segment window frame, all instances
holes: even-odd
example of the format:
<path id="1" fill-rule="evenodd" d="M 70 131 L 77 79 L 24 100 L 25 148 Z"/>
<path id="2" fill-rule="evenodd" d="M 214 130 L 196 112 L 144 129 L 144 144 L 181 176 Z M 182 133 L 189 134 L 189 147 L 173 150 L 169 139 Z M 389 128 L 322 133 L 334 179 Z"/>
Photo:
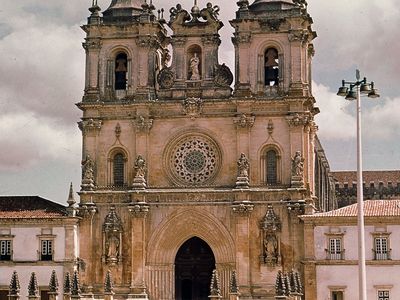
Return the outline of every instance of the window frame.
<path id="1" fill-rule="evenodd" d="M 340 300 L 344 300 L 345 298 L 345 291 L 347 287 L 348 286 L 328 286 L 329 292 L 329 299 L 332 300 L 337 300 L 333 298 L 335 292 L 336 293 L 341 293 L 342 299 Z"/>
<path id="2" fill-rule="evenodd" d="M 55 243 L 56 239 L 56 235 L 53 234 L 53 228 L 42 228 L 41 230 L 41 234 L 37 236 L 38 238 L 38 251 L 37 249 L 38 257 L 38 261 L 48 262 L 53 261 L 55 261 L 56 246 Z M 44 254 L 48 257 L 43 257 L 43 247 L 43 242 L 45 242 L 46 241 L 51 241 L 51 255 L 47 254 Z"/>
<path id="3" fill-rule="evenodd" d="M 377 299 L 380 300 L 390 300 L 390 290 L 386 289 L 378 289 L 377 292 Z M 387 293 L 387 295 L 380 295 L 380 293 Z"/>
<path id="4" fill-rule="evenodd" d="M 128 155 L 126 150 L 120 147 L 117 147 L 110 150 L 108 155 L 107 164 L 107 186 L 108 188 L 117 189 L 124 189 L 128 187 L 129 186 L 129 182 L 128 163 L 129 162 Z M 122 154 L 123 158 L 124 165 L 123 168 L 123 181 L 124 181 L 122 185 L 115 185 L 114 160 L 115 156 L 119 154 Z"/>
<path id="5" fill-rule="evenodd" d="M 326 254 L 326 259 L 332 261 L 333 261 L 345 260 L 345 253 L 344 236 L 345 232 L 343 232 L 341 228 L 337 228 L 337 232 L 332 232 L 332 231 L 325 233 L 326 237 L 326 246 L 325 250 Z M 335 253 L 332 253 L 331 248 L 331 241 L 334 240 L 339 241 L 340 245 L 340 251 L 335 251 Z M 335 249 L 337 245 L 338 244 L 335 244 Z M 332 228 L 329 230 L 333 230 Z"/>
<path id="6" fill-rule="evenodd" d="M 0 236 L 0 261 L 12 261 L 13 259 L 13 239 L 11 238 L 7 238 Z M 9 248 L 9 252 L 7 251 L 8 254 L 3 254 L 3 242 L 6 243 L 8 242 L 9 246 L 6 248 Z"/>
<path id="7" fill-rule="evenodd" d="M 375 232 L 371 233 L 372 237 L 373 248 L 372 249 L 373 256 L 373 260 L 378 261 L 382 261 L 391 260 L 390 236 L 391 232 L 382 231 L 384 232 Z M 386 251 L 384 251 L 382 241 L 386 240 L 384 241 L 386 241 Z M 381 241 L 379 246 L 380 250 L 378 252 L 378 246 L 377 241 L 379 240 Z"/>
<path id="8" fill-rule="evenodd" d="M 261 151 L 260 164 L 260 183 L 265 186 L 270 187 L 277 187 L 282 186 L 282 152 L 278 146 L 274 144 L 271 144 L 264 146 Z M 269 151 L 274 151 L 276 154 L 276 183 L 268 183 L 267 179 L 268 171 L 268 155 L 267 155 Z"/>

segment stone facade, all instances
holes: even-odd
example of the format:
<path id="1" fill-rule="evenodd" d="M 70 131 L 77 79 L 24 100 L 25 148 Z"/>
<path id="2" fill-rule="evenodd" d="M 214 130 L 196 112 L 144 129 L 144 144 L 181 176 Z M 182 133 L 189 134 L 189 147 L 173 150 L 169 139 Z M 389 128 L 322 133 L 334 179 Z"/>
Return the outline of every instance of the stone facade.
<path id="1" fill-rule="evenodd" d="M 220 41 L 218 31 L 223 26 L 218 17 L 219 6 L 210 4 L 200 9 L 196 4 L 188 11 L 178 4 L 170 10 L 170 20 L 166 21 L 161 10 L 156 18 L 152 2 L 115 0 L 101 17 L 99 7 L 94 2 L 88 22 L 83 28 L 87 34 L 84 44 L 86 52 L 86 85 L 84 97 L 78 105 L 83 114 L 80 126 L 83 136 L 82 180 L 79 209 L 80 223 L 80 256 L 86 266 L 80 273 L 83 296 L 102 295 L 104 279 L 109 272 L 113 279 L 115 295 L 122 298 L 163 300 L 180 299 L 206 299 L 210 296 L 225 299 L 235 299 L 240 291 L 240 299 L 274 299 L 276 278 L 279 270 L 289 274 L 293 269 L 303 272 L 304 241 L 303 224 L 297 216 L 314 213 L 321 191 L 316 191 L 316 180 L 321 180 L 315 172 L 317 146 L 314 116 L 318 111 L 311 90 L 311 63 L 315 34 L 311 29 L 312 20 L 303 2 L 257 0 L 251 6 L 248 1 L 239 1 L 237 15 L 231 23 L 235 30 L 233 41 L 235 49 L 235 75 L 217 58 Z M 220 293 L 210 294 L 211 272 L 217 270 Z M 234 273 L 236 289 L 229 288 Z M 165 25 L 170 27 L 172 35 L 168 37 Z M 327 208 L 333 206 L 326 196 Z M 328 182 L 328 171 L 322 174 Z M 324 185 L 322 189 L 330 189 L 331 185 Z M 229 87 L 234 80 L 235 90 Z"/>

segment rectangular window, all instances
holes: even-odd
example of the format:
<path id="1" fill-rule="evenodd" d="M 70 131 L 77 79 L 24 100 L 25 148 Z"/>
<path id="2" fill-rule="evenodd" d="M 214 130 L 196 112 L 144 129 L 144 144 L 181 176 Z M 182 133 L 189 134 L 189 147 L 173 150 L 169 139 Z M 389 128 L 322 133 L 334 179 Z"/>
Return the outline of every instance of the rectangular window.
<path id="1" fill-rule="evenodd" d="M 12 249 L 11 248 L 11 240 L 0 240 L 0 260 L 3 261 L 7 261 L 11 260 Z"/>
<path id="2" fill-rule="evenodd" d="M 331 294 L 331 300 L 342 300 L 344 299 L 343 295 L 343 291 L 332 291 Z"/>
<path id="3" fill-rule="evenodd" d="M 342 240 L 339 238 L 330 238 L 329 241 L 329 259 L 334 260 L 341 260 L 342 258 Z"/>
<path id="4" fill-rule="evenodd" d="M 53 240 L 41 240 L 41 247 L 40 260 L 45 261 L 49 261 L 53 260 Z"/>
<path id="5" fill-rule="evenodd" d="M 390 298 L 390 294 L 388 290 L 379 290 L 378 293 L 378 300 L 389 300 Z"/>
<path id="6" fill-rule="evenodd" d="M 388 258 L 388 238 L 386 237 L 377 237 L 374 239 L 375 247 L 375 259 L 378 260 L 387 260 Z"/>

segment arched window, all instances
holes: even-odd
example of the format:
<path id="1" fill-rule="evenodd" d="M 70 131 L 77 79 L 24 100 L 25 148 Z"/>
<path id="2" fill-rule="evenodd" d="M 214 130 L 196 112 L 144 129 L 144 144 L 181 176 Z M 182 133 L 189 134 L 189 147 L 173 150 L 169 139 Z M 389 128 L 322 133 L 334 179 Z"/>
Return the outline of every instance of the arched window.
<path id="1" fill-rule="evenodd" d="M 125 53 L 120 53 L 116 56 L 115 63 L 115 90 L 126 90 L 127 86 L 128 61 L 127 56 Z"/>
<path id="2" fill-rule="evenodd" d="M 113 161 L 113 172 L 114 186 L 116 186 L 121 187 L 119 186 L 124 186 L 125 181 L 124 178 L 125 159 L 123 154 L 122 153 L 118 153 L 114 156 Z"/>
<path id="3" fill-rule="evenodd" d="M 278 180 L 278 168 L 277 164 L 278 160 L 277 158 L 277 154 L 275 150 L 268 150 L 266 154 L 266 183 L 271 185 L 276 184 L 277 184 Z"/>
<path id="4" fill-rule="evenodd" d="M 264 56 L 264 82 L 265 86 L 278 86 L 280 78 L 279 77 L 279 58 L 278 51 L 274 48 L 269 48 L 265 51 Z"/>
<path id="5" fill-rule="evenodd" d="M 275 145 L 269 145 L 263 149 L 261 153 L 261 161 L 260 178 L 262 183 L 269 186 L 276 186 L 282 184 L 282 180 L 281 175 L 282 173 L 281 156 L 279 148 Z"/>

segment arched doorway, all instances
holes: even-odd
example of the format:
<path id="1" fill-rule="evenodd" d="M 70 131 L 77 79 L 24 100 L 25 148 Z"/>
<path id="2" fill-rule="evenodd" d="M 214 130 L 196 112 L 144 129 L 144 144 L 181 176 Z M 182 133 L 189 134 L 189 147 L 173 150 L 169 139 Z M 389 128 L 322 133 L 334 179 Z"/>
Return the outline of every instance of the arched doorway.
<path id="1" fill-rule="evenodd" d="M 210 285 L 212 272 L 215 267 L 215 257 L 209 245 L 201 239 L 197 237 L 193 237 L 185 242 L 179 249 L 175 259 L 175 295 L 177 300 L 207 300 L 209 295 Z"/>

